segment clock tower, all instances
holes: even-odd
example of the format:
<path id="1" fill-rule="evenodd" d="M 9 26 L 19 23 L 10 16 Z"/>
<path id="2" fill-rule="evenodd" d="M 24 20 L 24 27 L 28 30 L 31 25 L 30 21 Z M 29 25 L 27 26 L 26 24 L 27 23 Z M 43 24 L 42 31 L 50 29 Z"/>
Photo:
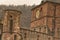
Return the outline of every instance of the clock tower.
<path id="1" fill-rule="evenodd" d="M 52 0 L 49 1 L 45 0 L 46 2 L 44 2 L 32 9 L 31 24 L 31 30 L 34 30 L 40 32 L 46 33 L 53 36 L 58 37 L 60 37 L 60 30 L 59 32 L 60 28 L 60 3 L 52 2 L 51 3 Z M 57 1 L 58 1 L 59 0 L 57 0 Z M 43 0 L 43 1 L 44 1 L 44 0 Z"/>

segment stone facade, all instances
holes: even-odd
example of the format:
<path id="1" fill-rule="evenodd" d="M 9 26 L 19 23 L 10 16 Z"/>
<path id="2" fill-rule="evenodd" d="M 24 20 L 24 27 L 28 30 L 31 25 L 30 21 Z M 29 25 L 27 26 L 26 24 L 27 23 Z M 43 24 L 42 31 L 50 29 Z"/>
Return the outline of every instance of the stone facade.
<path id="1" fill-rule="evenodd" d="M 47 33 L 40 32 L 34 31 L 36 30 L 31 30 L 23 28 L 19 28 L 21 29 L 20 33 L 21 31 L 21 40 L 60 40 L 60 38 L 55 37 L 51 35 L 45 34 Z"/>
<path id="2" fill-rule="evenodd" d="M 16 10 L 9 10 L 11 9 L 4 10 L 5 15 L 4 16 L 2 21 L 0 21 L 0 40 L 60 40 L 60 26 L 59 28 L 60 24 L 60 11 L 59 13 L 60 9 L 60 4 L 52 2 L 47 2 L 47 1 L 43 3 L 32 9 L 31 23 L 31 28 L 29 29 L 21 28 L 20 21 L 20 16 L 21 12 Z"/>
<path id="3" fill-rule="evenodd" d="M 20 40 L 20 35 L 19 37 L 20 31 L 20 14 L 22 13 L 16 10 L 12 10 L 8 9 L 6 10 L 4 10 L 5 16 L 4 14 L 3 23 L 3 30 L 1 36 L 2 34 L 2 38 L 0 39 L 5 40 L 17 40 L 15 39 Z"/>
<path id="4" fill-rule="evenodd" d="M 59 35 L 60 35 L 60 31 L 59 30 L 60 30 L 60 27 L 59 27 L 60 26 L 60 13 L 59 10 L 60 10 L 60 4 L 59 3 L 49 2 L 49 1 L 47 1 L 37 6 L 38 6 L 32 9 L 32 18 L 31 18 L 31 30 L 36 30 L 36 28 L 39 28 L 37 30 L 39 30 L 42 29 L 41 31 L 38 32 L 43 32 L 44 33 L 46 32 L 48 34 L 58 38 L 60 38 Z M 36 14 L 37 10 L 39 10 L 39 15 L 37 15 L 38 13 Z M 39 18 L 36 17 L 36 15 L 39 16 Z M 43 27 L 46 29 L 43 29 Z M 42 27 L 42 28 L 41 27 Z M 44 31 L 45 30 L 45 31 Z M 46 32 L 47 31 L 47 32 Z"/>

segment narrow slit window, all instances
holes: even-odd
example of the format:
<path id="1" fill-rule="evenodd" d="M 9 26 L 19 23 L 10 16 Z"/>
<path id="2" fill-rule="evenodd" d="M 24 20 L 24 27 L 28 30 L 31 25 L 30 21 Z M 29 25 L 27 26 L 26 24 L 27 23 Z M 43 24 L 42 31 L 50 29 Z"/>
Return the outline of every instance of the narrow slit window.
<path id="1" fill-rule="evenodd" d="M 0 36 L 0 40 L 2 40 L 2 33 Z"/>
<path id="2" fill-rule="evenodd" d="M 17 36 L 15 34 L 14 36 L 14 40 L 16 40 Z"/>
<path id="3" fill-rule="evenodd" d="M 12 33 L 13 24 L 13 20 L 11 15 L 10 22 L 10 33 Z"/>
<path id="4" fill-rule="evenodd" d="M 2 36 L 3 28 L 3 24 L 0 24 L 0 40 L 2 40 Z"/>

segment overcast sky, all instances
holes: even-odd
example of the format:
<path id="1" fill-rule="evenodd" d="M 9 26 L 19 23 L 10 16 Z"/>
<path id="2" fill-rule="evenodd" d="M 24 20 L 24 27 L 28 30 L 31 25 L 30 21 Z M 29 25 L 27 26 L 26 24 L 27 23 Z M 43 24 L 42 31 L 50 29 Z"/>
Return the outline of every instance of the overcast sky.
<path id="1" fill-rule="evenodd" d="M 25 4 L 30 5 L 36 4 L 36 5 L 40 4 L 41 0 L 0 0 L 0 6 L 1 4 L 8 5 L 14 5 L 12 4 L 17 5 L 21 5 Z"/>

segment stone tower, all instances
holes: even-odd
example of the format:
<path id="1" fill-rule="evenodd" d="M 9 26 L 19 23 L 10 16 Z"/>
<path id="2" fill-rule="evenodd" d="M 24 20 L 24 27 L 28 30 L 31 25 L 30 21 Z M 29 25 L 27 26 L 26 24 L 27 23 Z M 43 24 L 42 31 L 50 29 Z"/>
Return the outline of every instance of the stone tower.
<path id="1" fill-rule="evenodd" d="M 36 30 L 40 32 L 46 33 L 53 36 L 60 38 L 60 4 L 58 3 L 47 1 L 39 5 L 32 9 L 32 13 L 31 24 L 31 30 Z"/>
<path id="2" fill-rule="evenodd" d="M 3 29 L 2 40 L 20 40 L 20 16 L 21 12 L 16 10 L 6 9 L 8 10 L 4 10 L 5 15 L 4 13 L 3 24 Z"/>

